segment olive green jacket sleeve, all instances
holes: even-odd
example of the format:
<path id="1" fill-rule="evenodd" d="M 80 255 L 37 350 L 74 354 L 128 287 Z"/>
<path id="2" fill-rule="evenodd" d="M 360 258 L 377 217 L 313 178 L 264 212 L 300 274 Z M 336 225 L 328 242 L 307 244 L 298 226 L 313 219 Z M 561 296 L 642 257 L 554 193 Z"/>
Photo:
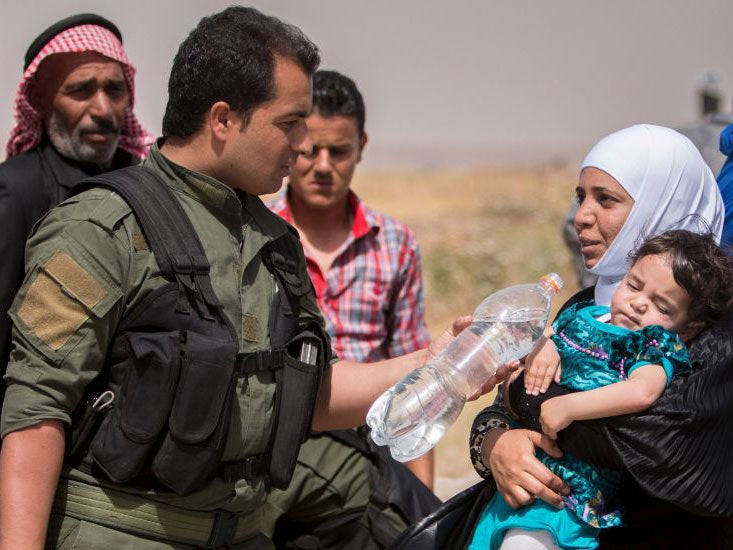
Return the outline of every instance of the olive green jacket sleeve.
<path id="1" fill-rule="evenodd" d="M 120 197 L 103 190 L 92 190 L 72 199 L 50 212 L 28 242 L 25 280 L 10 310 L 13 326 L 12 349 L 6 377 L 8 385 L 2 416 L 2 435 L 33 425 L 45 419 L 56 419 L 68 424 L 71 414 L 81 398 L 86 386 L 102 368 L 107 349 L 123 311 L 123 296 L 133 259 L 129 227 L 124 221 L 130 217 L 130 210 Z"/>

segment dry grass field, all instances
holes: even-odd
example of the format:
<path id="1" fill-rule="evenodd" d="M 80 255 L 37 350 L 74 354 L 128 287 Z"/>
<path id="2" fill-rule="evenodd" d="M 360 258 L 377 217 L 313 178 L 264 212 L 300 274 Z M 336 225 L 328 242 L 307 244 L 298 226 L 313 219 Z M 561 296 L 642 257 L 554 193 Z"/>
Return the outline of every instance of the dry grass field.
<path id="1" fill-rule="evenodd" d="M 566 285 L 555 302 L 555 309 L 577 289 L 569 253 L 562 240 L 561 227 L 572 197 L 577 178 L 576 166 L 555 164 L 530 168 L 500 168 L 461 172 L 358 173 L 352 187 L 369 205 L 406 223 L 414 230 L 422 252 L 426 297 L 428 328 L 432 336 L 437 336 L 458 315 L 471 313 L 482 299 L 495 290 L 512 284 L 532 282 L 548 271 L 560 273 Z M 493 394 L 467 405 L 459 419 L 436 448 L 436 493 L 444 500 L 478 480 L 468 458 L 468 436 L 471 423 L 476 413 L 492 401 Z"/>

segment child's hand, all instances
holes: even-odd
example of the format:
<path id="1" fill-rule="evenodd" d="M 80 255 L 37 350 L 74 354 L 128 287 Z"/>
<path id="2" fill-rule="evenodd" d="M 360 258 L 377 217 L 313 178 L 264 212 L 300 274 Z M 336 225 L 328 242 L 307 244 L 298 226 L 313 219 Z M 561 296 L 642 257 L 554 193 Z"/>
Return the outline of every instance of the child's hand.
<path id="1" fill-rule="evenodd" d="M 525 360 L 525 389 L 527 394 L 534 395 L 546 392 L 552 380 L 559 382 L 561 373 L 560 366 L 560 357 L 553 342 L 548 337 L 542 336 L 535 345 L 533 349 L 527 356 Z"/>
<path id="2" fill-rule="evenodd" d="M 539 418 L 542 431 L 549 437 L 556 440 L 558 432 L 572 423 L 573 418 L 569 417 L 567 403 L 564 403 L 563 397 L 555 397 L 544 402 L 541 406 L 540 418 Z"/>

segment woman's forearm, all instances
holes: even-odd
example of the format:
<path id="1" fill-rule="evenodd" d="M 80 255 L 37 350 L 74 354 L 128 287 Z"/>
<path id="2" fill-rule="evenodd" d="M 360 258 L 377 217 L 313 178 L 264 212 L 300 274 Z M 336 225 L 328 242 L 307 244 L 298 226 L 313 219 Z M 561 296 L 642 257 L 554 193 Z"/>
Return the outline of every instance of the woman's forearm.
<path id="1" fill-rule="evenodd" d="M 472 464 L 478 475 L 484 478 L 490 477 L 491 473 L 487 465 L 484 461 L 484 457 L 489 455 L 484 452 L 485 440 L 491 430 L 496 428 L 509 429 L 510 417 L 502 402 L 502 392 L 499 390 L 492 405 L 482 410 L 474 420 L 471 430 L 469 440 L 470 455 Z"/>

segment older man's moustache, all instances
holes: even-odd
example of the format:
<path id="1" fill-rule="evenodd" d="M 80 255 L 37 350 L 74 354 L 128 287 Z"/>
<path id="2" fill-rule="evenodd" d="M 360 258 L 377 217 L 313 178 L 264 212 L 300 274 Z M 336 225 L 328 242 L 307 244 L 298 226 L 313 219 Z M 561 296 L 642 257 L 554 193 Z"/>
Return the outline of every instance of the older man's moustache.
<path id="1" fill-rule="evenodd" d="M 119 133 L 119 126 L 113 122 L 100 122 L 93 126 L 84 127 L 80 129 L 80 134 L 94 134 Z"/>

